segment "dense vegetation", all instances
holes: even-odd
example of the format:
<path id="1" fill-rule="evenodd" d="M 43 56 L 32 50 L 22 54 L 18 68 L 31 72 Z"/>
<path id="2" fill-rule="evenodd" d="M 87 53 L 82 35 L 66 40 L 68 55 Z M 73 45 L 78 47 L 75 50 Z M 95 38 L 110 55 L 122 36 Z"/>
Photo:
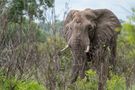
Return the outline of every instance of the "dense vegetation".
<path id="1" fill-rule="evenodd" d="M 66 50 L 66 51 L 62 53 L 58 52 L 65 46 L 65 41 L 62 37 L 61 33 L 62 25 L 62 21 L 57 20 L 55 13 L 54 0 L 1 0 L 0 3 L 0 90 L 58 90 L 96 90 L 98 83 L 98 78 L 95 71 L 89 69 L 86 73 L 89 79 L 87 80 L 86 78 L 82 80 L 78 79 L 77 82 L 71 85 L 69 83 L 72 58 L 71 55 L 70 50 Z M 132 15 L 125 21 L 121 23 L 123 27 L 120 34 L 118 38 L 117 53 L 117 62 L 115 71 L 110 71 L 110 78 L 107 82 L 107 90 L 135 90 L 135 50 L 135 9 L 132 9 Z M 50 15 L 51 19 L 48 19 L 46 15 Z M 41 23 L 37 23 L 37 21 L 40 22 Z"/>

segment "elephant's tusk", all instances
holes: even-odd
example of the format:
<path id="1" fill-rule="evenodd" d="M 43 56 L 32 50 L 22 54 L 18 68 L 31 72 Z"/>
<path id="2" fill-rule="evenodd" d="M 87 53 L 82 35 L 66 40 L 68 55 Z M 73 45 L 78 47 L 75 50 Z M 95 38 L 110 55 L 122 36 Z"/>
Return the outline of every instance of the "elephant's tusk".
<path id="1" fill-rule="evenodd" d="M 89 52 L 90 46 L 88 45 L 85 51 L 86 53 Z"/>
<path id="2" fill-rule="evenodd" d="M 65 48 L 64 48 L 60 51 L 62 52 L 68 48 L 69 46 L 70 45 L 66 45 Z"/>

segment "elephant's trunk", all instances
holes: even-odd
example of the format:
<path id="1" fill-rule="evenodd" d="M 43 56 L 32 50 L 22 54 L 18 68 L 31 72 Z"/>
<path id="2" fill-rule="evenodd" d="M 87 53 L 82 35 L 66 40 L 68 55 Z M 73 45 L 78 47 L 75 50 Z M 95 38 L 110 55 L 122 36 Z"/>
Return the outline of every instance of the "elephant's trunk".
<path id="1" fill-rule="evenodd" d="M 73 61 L 72 74 L 72 79 L 71 83 L 75 82 L 78 76 L 81 76 L 79 77 L 83 79 L 85 77 L 85 73 L 87 66 L 87 55 L 86 57 L 87 52 L 89 52 L 90 47 L 88 44 L 87 46 L 83 45 L 85 47 L 81 47 L 80 43 L 77 43 L 77 42 L 71 45 L 72 47 L 71 48 L 73 57 Z M 81 41 L 77 41 L 79 42 Z M 86 51 L 85 49 L 86 47 Z"/>
<path id="2" fill-rule="evenodd" d="M 86 34 L 84 33 L 85 34 L 80 34 L 72 36 L 69 40 L 68 43 L 71 49 L 73 57 L 73 62 L 72 75 L 72 79 L 71 83 L 75 82 L 78 76 L 83 79 L 85 77 L 85 73 L 87 66 L 86 67 L 87 63 L 87 53 L 89 52 L 90 48 L 90 41 L 88 36 L 86 32 Z"/>
<path id="3" fill-rule="evenodd" d="M 75 82 L 78 76 L 80 76 L 81 79 L 82 77 L 82 80 L 85 76 L 86 62 L 86 53 L 85 52 L 81 50 L 81 51 L 78 49 L 75 50 L 77 51 L 72 51 L 73 58 L 73 62 L 72 73 L 72 78 L 71 83 Z"/>

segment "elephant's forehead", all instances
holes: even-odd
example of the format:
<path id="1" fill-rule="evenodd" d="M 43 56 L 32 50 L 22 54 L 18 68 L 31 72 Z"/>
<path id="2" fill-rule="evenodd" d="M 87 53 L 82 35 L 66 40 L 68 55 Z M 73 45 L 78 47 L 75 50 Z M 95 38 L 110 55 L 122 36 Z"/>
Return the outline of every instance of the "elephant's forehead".
<path id="1" fill-rule="evenodd" d="M 87 17 L 96 18 L 96 17 L 95 13 L 91 10 L 84 10 L 80 12 L 82 16 Z"/>
<path id="2" fill-rule="evenodd" d="M 73 16 L 73 18 L 77 17 L 81 17 L 81 15 L 80 11 L 76 12 L 75 12 Z"/>
<path id="3" fill-rule="evenodd" d="M 74 17 L 80 17 L 78 18 L 84 17 L 87 13 L 84 11 L 77 11 L 79 12 L 75 12 L 73 16 Z"/>
<path id="4" fill-rule="evenodd" d="M 78 23 L 82 22 L 83 18 L 80 12 L 75 12 L 73 16 L 73 21 L 74 21 Z"/>
<path id="5" fill-rule="evenodd" d="M 77 18 L 82 19 L 82 20 L 87 18 L 88 19 L 92 18 L 96 18 L 96 16 L 93 12 L 92 10 L 81 10 L 83 11 L 78 11 L 74 13 L 73 18 Z"/>
<path id="6" fill-rule="evenodd" d="M 76 12 L 73 17 L 75 19 L 77 19 L 82 20 L 86 18 L 85 15 L 85 13 L 84 15 L 82 11 L 78 11 L 80 12 Z"/>

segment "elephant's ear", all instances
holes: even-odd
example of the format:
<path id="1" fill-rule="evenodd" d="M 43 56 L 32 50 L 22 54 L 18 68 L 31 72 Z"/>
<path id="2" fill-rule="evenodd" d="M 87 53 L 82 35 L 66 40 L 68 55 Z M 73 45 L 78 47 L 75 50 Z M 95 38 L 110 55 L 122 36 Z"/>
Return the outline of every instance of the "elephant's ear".
<path id="1" fill-rule="evenodd" d="M 94 12 L 97 16 L 97 20 L 96 18 L 97 24 L 97 28 L 101 28 L 105 26 L 107 26 L 110 30 L 114 30 L 116 34 L 119 33 L 120 33 L 121 27 L 120 21 L 118 19 L 114 14 L 113 12 L 107 9 L 98 9 L 94 10 Z"/>
<path id="2" fill-rule="evenodd" d="M 71 10 L 67 15 L 64 21 L 63 34 L 65 35 L 63 35 L 68 42 L 70 38 L 72 33 L 71 26 L 71 24 L 70 24 L 72 21 L 74 17 L 74 15 L 76 12 L 80 12 L 77 10 Z"/>

